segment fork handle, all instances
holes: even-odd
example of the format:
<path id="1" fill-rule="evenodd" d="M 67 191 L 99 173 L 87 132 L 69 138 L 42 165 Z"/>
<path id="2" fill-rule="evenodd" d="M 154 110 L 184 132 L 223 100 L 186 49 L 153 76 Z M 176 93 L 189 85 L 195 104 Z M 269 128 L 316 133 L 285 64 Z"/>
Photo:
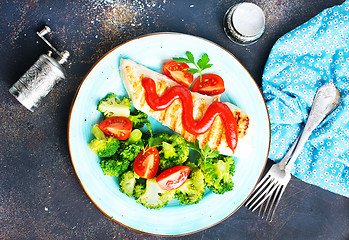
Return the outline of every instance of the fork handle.
<path id="1" fill-rule="evenodd" d="M 300 133 L 297 138 L 293 143 L 292 145 L 284 156 L 282 160 L 278 163 L 279 167 L 281 170 L 285 170 L 286 165 L 288 162 L 293 153 L 295 148 L 297 145 L 301 135 Z"/>
<path id="2" fill-rule="evenodd" d="M 312 132 L 312 130 L 308 129 L 304 129 L 304 130 L 301 135 L 296 146 L 296 147 L 293 152 L 291 159 L 287 162 L 285 169 L 286 172 L 290 172 L 293 166 L 293 165 L 297 158 L 304 146 L 306 142 L 309 138 Z"/>
<path id="3" fill-rule="evenodd" d="M 295 149 L 289 162 L 286 164 L 285 171 L 288 172 L 292 169 L 294 163 L 305 144 L 312 132 L 338 105 L 339 101 L 339 93 L 333 84 L 326 84 L 319 88 L 314 98 L 313 102 L 306 124 L 297 144 Z"/>
<path id="4" fill-rule="evenodd" d="M 285 170 L 286 172 L 290 172 L 293 166 L 293 165 L 304 146 L 306 142 L 309 138 L 312 132 L 326 116 L 326 113 L 319 111 L 319 108 L 324 106 L 318 104 L 320 102 L 315 100 L 320 100 L 315 97 L 315 99 L 311 110 L 305 126 L 302 132 L 299 137 L 298 141 L 296 141 L 296 143 L 294 151 L 291 153 L 292 155 L 291 159 L 286 163 Z"/>

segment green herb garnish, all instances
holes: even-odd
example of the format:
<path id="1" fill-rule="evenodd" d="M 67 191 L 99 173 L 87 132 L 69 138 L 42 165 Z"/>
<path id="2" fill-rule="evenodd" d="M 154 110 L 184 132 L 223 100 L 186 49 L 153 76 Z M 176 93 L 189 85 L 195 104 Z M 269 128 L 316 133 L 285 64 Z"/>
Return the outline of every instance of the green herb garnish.
<path id="1" fill-rule="evenodd" d="M 202 150 L 199 145 L 199 141 L 196 139 L 195 143 L 191 142 L 188 142 L 189 148 L 198 152 L 201 156 L 204 161 L 207 159 L 205 158 L 217 158 L 219 154 L 219 151 L 211 149 L 207 143 Z"/>
<path id="2" fill-rule="evenodd" d="M 193 54 L 189 51 L 187 51 L 186 54 L 187 58 L 182 57 L 174 58 L 172 59 L 175 61 L 181 63 L 187 63 L 192 64 L 196 67 L 194 68 L 188 68 L 186 69 L 188 73 L 194 74 L 199 73 L 200 75 L 200 83 L 202 79 L 202 71 L 211 67 L 214 64 L 209 64 L 209 60 L 210 60 L 207 54 L 205 52 L 197 62 L 196 63 Z"/>

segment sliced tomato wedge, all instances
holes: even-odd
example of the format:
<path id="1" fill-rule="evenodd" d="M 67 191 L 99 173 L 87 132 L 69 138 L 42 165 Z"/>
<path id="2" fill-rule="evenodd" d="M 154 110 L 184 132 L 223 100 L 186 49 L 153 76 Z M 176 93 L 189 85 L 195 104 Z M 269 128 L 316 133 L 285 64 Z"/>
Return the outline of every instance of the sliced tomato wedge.
<path id="1" fill-rule="evenodd" d="M 156 179 L 157 182 L 160 187 L 164 190 L 173 190 L 178 188 L 184 184 L 184 183 L 188 177 L 190 172 L 190 167 L 186 166 L 175 166 L 162 172 Z"/>
<path id="2" fill-rule="evenodd" d="M 191 90 L 192 92 L 196 92 L 207 95 L 215 95 L 223 93 L 225 90 L 224 84 L 224 80 L 218 75 L 209 73 L 210 74 L 206 74 L 202 75 L 202 78 L 200 82 L 200 77 L 196 78 Z"/>
<path id="3" fill-rule="evenodd" d="M 147 147 L 146 149 L 141 151 L 137 156 L 135 159 L 134 163 L 134 167 L 133 167 L 136 174 L 142 178 L 149 179 L 154 178 L 157 173 L 159 165 L 159 153 L 156 147 L 152 147 L 152 148 Z"/>
<path id="4" fill-rule="evenodd" d="M 112 136 L 118 139 L 119 140 L 124 140 L 128 139 L 131 133 L 132 129 L 132 123 L 127 117 L 119 116 L 114 116 L 108 118 L 101 122 L 98 126 L 107 136 Z"/>
<path id="5" fill-rule="evenodd" d="M 193 81 L 193 76 L 192 74 L 187 72 L 187 70 L 184 70 L 190 67 L 185 63 L 180 63 L 173 60 L 163 65 L 163 72 L 164 74 L 178 83 L 188 88 L 191 84 Z"/>

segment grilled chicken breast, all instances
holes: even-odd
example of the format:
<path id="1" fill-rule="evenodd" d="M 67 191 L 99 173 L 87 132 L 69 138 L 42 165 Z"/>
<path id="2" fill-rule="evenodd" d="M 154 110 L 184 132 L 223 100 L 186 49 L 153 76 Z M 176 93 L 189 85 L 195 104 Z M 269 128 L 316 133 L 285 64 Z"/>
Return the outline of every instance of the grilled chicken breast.
<path id="1" fill-rule="evenodd" d="M 183 128 L 182 119 L 182 108 L 181 101 L 178 99 L 173 102 L 167 109 L 160 111 L 155 111 L 150 108 L 145 99 L 145 92 L 141 82 L 143 78 L 148 77 L 154 80 L 156 84 L 156 90 L 159 96 L 161 96 L 170 88 L 178 84 L 166 76 L 136 63 L 128 59 L 121 59 L 120 64 L 120 75 L 127 92 L 135 108 L 146 113 L 181 135 L 187 140 L 193 142 L 198 139 L 201 148 L 208 143 L 211 149 L 218 150 L 221 154 L 228 155 L 233 155 L 233 151 L 228 146 L 225 135 L 225 130 L 221 118 L 217 116 L 210 130 L 203 134 L 197 135 L 190 134 Z M 237 121 L 238 143 L 234 153 L 234 155 L 241 155 L 246 151 L 249 144 L 245 139 L 249 129 L 250 123 L 248 116 L 241 109 L 230 103 L 226 102 L 235 116 L 235 121 Z M 219 101 L 219 95 L 215 96 L 208 96 L 193 92 L 192 93 L 193 104 L 194 106 L 193 115 L 194 119 L 198 121 L 203 117 L 208 106 L 215 101 Z"/>

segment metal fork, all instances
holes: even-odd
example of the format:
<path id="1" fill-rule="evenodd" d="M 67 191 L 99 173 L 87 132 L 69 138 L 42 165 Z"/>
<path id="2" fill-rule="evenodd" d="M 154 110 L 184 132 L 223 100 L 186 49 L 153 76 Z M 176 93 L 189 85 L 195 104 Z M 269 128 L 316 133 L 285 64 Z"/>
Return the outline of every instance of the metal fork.
<path id="1" fill-rule="evenodd" d="M 260 207 L 259 211 L 259 215 L 266 220 L 272 221 L 274 214 L 282 195 L 284 192 L 287 185 L 291 178 L 291 170 L 295 161 L 312 132 L 339 104 L 340 100 L 340 93 L 333 83 L 328 83 L 319 88 L 315 96 L 311 110 L 305 126 L 300 136 L 296 140 L 283 158 L 279 163 L 272 165 L 272 167 L 256 187 L 254 191 L 245 205 L 249 209 L 253 212 Z"/>

